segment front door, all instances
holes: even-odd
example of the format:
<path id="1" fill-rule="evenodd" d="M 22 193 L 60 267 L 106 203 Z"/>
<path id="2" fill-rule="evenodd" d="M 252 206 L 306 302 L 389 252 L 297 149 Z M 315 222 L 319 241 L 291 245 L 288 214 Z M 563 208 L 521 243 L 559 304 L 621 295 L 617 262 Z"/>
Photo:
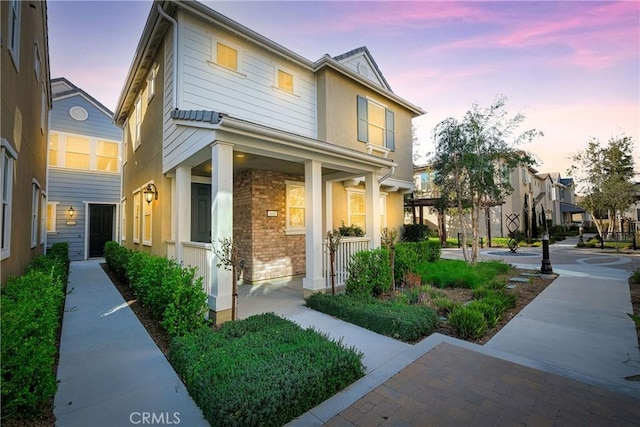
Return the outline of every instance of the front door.
<path id="1" fill-rule="evenodd" d="M 113 240 L 113 225 L 114 205 L 105 205 L 93 204 L 89 206 L 89 257 L 102 257 L 104 254 L 104 246 L 107 241 Z"/>
<path id="2" fill-rule="evenodd" d="M 192 183 L 191 188 L 191 241 L 209 243 L 211 242 L 211 184 Z"/>

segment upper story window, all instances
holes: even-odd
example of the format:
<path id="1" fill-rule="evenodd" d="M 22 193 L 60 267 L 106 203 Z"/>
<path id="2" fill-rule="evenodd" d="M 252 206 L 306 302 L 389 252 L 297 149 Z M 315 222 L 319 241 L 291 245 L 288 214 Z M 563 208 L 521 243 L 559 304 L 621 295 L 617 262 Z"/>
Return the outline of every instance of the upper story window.
<path id="1" fill-rule="evenodd" d="M 51 132 L 49 139 L 49 166 L 72 169 L 118 173 L 120 169 L 119 153 L 120 145 L 117 141 L 113 141 L 55 132 Z"/>
<path id="2" fill-rule="evenodd" d="M 135 125 L 134 138 L 134 150 L 138 148 L 141 144 L 140 135 L 142 120 L 142 101 L 141 96 L 138 96 L 135 103 L 135 113 L 134 111 L 135 118 L 134 127 Z"/>
<path id="3" fill-rule="evenodd" d="M 219 65 L 230 69 L 238 72 L 238 51 L 235 49 L 227 45 L 220 42 L 216 42 L 215 46 L 216 58 L 215 62 Z"/>
<path id="4" fill-rule="evenodd" d="M 358 140 L 369 144 L 375 147 L 381 147 L 391 151 L 395 150 L 394 113 L 383 105 L 367 98 L 359 96 L 357 97 L 358 135 Z"/>
<path id="5" fill-rule="evenodd" d="M 40 79 L 41 59 L 40 54 L 40 50 L 37 41 L 34 45 L 34 71 L 36 80 L 39 81 Z"/>
<path id="6" fill-rule="evenodd" d="M 16 69 L 19 70 L 20 46 L 21 18 L 21 0 L 9 0 L 8 21 L 8 49 L 10 53 Z"/>
<path id="7" fill-rule="evenodd" d="M 293 181 L 285 181 L 286 189 L 286 228 L 285 232 L 288 234 L 297 234 L 304 233 L 305 229 L 305 188 L 303 182 Z"/>
<path id="8" fill-rule="evenodd" d="M 155 64 L 154 65 L 151 69 L 147 78 L 147 103 L 149 103 L 154 96 L 156 91 L 156 79 L 158 71 L 158 66 L 159 65 Z"/>
<path id="9" fill-rule="evenodd" d="M 278 69 L 277 72 L 277 87 L 282 90 L 293 94 L 294 90 L 294 76 L 291 74 L 282 70 Z"/>

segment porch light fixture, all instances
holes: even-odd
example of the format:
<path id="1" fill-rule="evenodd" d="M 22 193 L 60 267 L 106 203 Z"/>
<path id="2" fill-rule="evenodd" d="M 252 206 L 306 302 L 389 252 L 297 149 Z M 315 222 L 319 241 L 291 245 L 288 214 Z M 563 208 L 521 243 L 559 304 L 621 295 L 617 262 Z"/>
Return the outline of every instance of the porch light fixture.
<path id="1" fill-rule="evenodd" d="M 75 213 L 75 209 L 71 206 L 70 207 L 68 210 L 68 214 L 70 218 L 74 218 L 73 217 Z"/>
<path id="2" fill-rule="evenodd" d="M 143 191 L 144 195 L 144 197 L 147 203 L 150 204 L 153 199 L 158 200 L 158 192 L 157 188 L 153 183 L 149 183 Z"/>

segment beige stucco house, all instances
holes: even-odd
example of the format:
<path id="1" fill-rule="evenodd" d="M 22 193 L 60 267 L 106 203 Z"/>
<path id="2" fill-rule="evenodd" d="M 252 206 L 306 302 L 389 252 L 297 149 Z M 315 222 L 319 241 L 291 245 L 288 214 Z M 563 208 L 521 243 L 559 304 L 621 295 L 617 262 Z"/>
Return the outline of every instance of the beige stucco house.
<path id="1" fill-rule="evenodd" d="M 48 115 L 51 105 L 46 1 L 0 1 L 1 40 L 0 47 L 0 187 L 2 198 L 2 206 L 0 210 L 0 275 L 2 284 L 12 275 L 21 275 L 32 257 L 43 253 L 46 239 L 46 170 Z"/>
<path id="2" fill-rule="evenodd" d="M 327 231 L 345 224 L 361 225 L 367 236 L 345 244 L 363 248 L 380 246 L 381 228 L 403 226 L 403 193 L 413 191 L 411 120 L 425 111 L 394 94 L 367 48 L 359 48 L 339 56 L 309 60 L 195 1 L 160 1 L 153 4 L 113 119 L 123 129 L 122 244 L 138 250 L 172 257 L 188 265 L 197 266 L 205 281 L 211 315 L 217 323 L 229 319 L 232 299 L 231 273 L 217 266 L 211 247 L 230 237 L 237 244 L 244 282 L 253 283 L 301 276 L 305 293 L 323 291 L 327 285 L 322 244 Z"/>

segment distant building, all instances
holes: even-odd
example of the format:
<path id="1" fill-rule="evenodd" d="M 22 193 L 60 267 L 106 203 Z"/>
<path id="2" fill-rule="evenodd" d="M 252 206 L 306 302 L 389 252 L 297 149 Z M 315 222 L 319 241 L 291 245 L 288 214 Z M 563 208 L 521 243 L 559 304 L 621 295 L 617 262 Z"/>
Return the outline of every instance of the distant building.
<path id="1" fill-rule="evenodd" d="M 51 103 L 46 1 L 0 1 L 0 100 L 0 184 L 2 203 L 0 211 L 0 275 L 2 284 L 11 276 L 21 275 L 33 256 L 43 254 L 45 245 L 45 226 L 47 195 L 46 180 L 46 167 L 48 120 L 48 113 Z"/>
<path id="2" fill-rule="evenodd" d="M 111 122 L 113 113 L 91 96 L 64 78 L 52 79 L 53 106 L 50 116 L 50 125 L 48 159 L 48 182 L 49 194 L 47 208 L 47 246 L 60 242 L 69 242 L 70 260 L 79 260 L 102 256 L 105 241 L 118 240 L 119 211 L 121 184 L 121 150 L 122 130 Z"/>

